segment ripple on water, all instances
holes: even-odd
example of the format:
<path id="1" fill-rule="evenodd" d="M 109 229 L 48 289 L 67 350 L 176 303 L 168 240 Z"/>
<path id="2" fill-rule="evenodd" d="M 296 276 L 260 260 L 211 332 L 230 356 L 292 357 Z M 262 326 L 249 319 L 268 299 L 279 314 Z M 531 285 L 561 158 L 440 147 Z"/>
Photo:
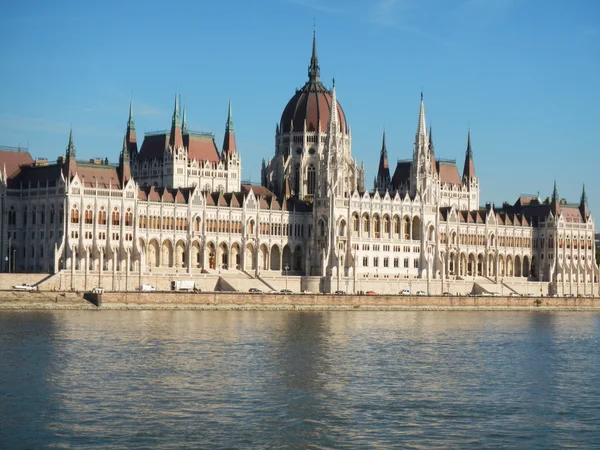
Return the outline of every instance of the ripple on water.
<path id="1" fill-rule="evenodd" d="M 210 311 L 81 311 L 1 312 L 0 317 L 0 448 L 36 448 L 40 447 L 85 448 L 208 448 L 495 448 L 600 447 L 600 396 L 599 369 L 600 313 L 482 312 L 425 312 L 391 311 L 370 312 Z"/>

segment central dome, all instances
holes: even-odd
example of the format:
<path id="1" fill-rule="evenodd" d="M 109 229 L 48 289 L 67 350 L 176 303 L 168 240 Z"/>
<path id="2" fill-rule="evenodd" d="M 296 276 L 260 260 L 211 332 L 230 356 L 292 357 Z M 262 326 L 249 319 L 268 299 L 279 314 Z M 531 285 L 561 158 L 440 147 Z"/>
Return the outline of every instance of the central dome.
<path id="1" fill-rule="evenodd" d="M 326 133 L 329 121 L 332 98 L 331 91 L 327 90 L 321 82 L 319 78 L 320 74 L 316 49 L 316 38 L 313 33 L 313 45 L 311 61 L 308 69 L 309 80 L 301 89 L 296 91 L 295 95 L 288 102 L 282 114 L 280 122 L 280 128 L 281 132 L 287 133 L 291 131 L 299 132 L 304 130 L 304 122 L 306 121 L 307 132 L 317 132 L 320 124 L 321 131 Z M 337 102 L 338 115 L 339 121 L 339 131 L 347 132 L 346 118 L 341 105 Z"/>

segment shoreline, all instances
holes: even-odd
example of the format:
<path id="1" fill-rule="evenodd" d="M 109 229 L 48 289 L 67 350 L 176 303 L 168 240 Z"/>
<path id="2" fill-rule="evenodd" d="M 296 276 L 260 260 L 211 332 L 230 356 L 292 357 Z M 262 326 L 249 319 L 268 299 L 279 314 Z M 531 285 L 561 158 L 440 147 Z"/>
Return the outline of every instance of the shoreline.
<path id="1" fill-rule="evenodd" d="M 512 311 L 575 312 L 593 312 L 600 313 L 600 307 L 570 306 L 442 306 L 410 306 L 358 305 L 351 306 L 343 305 L 300 305 L 278 304 L 269 305 L 249 304 L 165 304 L 150 303 L 146 304 L 134 303 L 108 303 L 99 307 L 87 302 L 83 303 L 27 302 L 17 302 L 13 301 L 7 302 L 0 301 L 0 311 L 82 311 L 86 310 L 95 311 L 189 311 L 322 311 L 455 311 L 487 311 L 508 312 Z"/>

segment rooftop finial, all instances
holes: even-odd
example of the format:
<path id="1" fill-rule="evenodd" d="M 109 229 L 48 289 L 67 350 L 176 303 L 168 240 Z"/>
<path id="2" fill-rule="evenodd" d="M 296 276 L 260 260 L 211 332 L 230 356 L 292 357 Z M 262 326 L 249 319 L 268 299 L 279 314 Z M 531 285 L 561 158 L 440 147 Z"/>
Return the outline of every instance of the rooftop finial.
<path id="1" fill-rule="evenodd" d="M 179 113 L 179 98 L 177 92 L 175 95 L 175 102 L 173 116 L 172 121 L 172 125 L 176 127 L 180 126 Z"/>
<path id="2" fill-rule="evenodd" d="M 312 57 L 311 55 L 309 70 L 309 81 L 314 82 L 318 81 L 320 76 L 320 70 L 318 60 L 316 42 L 316 27 L 314 27 L 313 32 Z"/>
<path id="3" fill-rule="evenodd" d="M 129 129 L 135 129 L 135 123 L 133 117 L 133 101 L 131 98 L 130 102 L 129 115 L 128 121 L 128 125 L 127 125 Z"/>
<path id="4" fill-rule="evenodd" d="M 228 114 L 226 126 L 226 130 L 233 131 L 234 131 L 234 126 L 232 118 L 232 107 L 231 100 L 229 100 L 228 107 Z"/>
<path id="5" fill-rule="evenodd" d="M 68 145 L 66 152 L 66 156 L 69 157 L 75 157 L 75 149 L 73 139 L 73 135 L 72 126 L 71 126 Z"/>

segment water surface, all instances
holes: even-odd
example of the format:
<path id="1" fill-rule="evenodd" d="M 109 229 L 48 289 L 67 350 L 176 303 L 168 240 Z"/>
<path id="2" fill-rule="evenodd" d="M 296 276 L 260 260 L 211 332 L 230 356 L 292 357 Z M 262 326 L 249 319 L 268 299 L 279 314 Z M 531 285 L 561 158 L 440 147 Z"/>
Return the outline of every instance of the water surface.
<path id="1" fill-rule="evenodd" d="M 197 311 L 0 311 L 0 448 L 242 448 L 562 448 L 600 448 L 600 314 L 577 312 L 427 312 L 393 311 L 369 312 Z"/>

